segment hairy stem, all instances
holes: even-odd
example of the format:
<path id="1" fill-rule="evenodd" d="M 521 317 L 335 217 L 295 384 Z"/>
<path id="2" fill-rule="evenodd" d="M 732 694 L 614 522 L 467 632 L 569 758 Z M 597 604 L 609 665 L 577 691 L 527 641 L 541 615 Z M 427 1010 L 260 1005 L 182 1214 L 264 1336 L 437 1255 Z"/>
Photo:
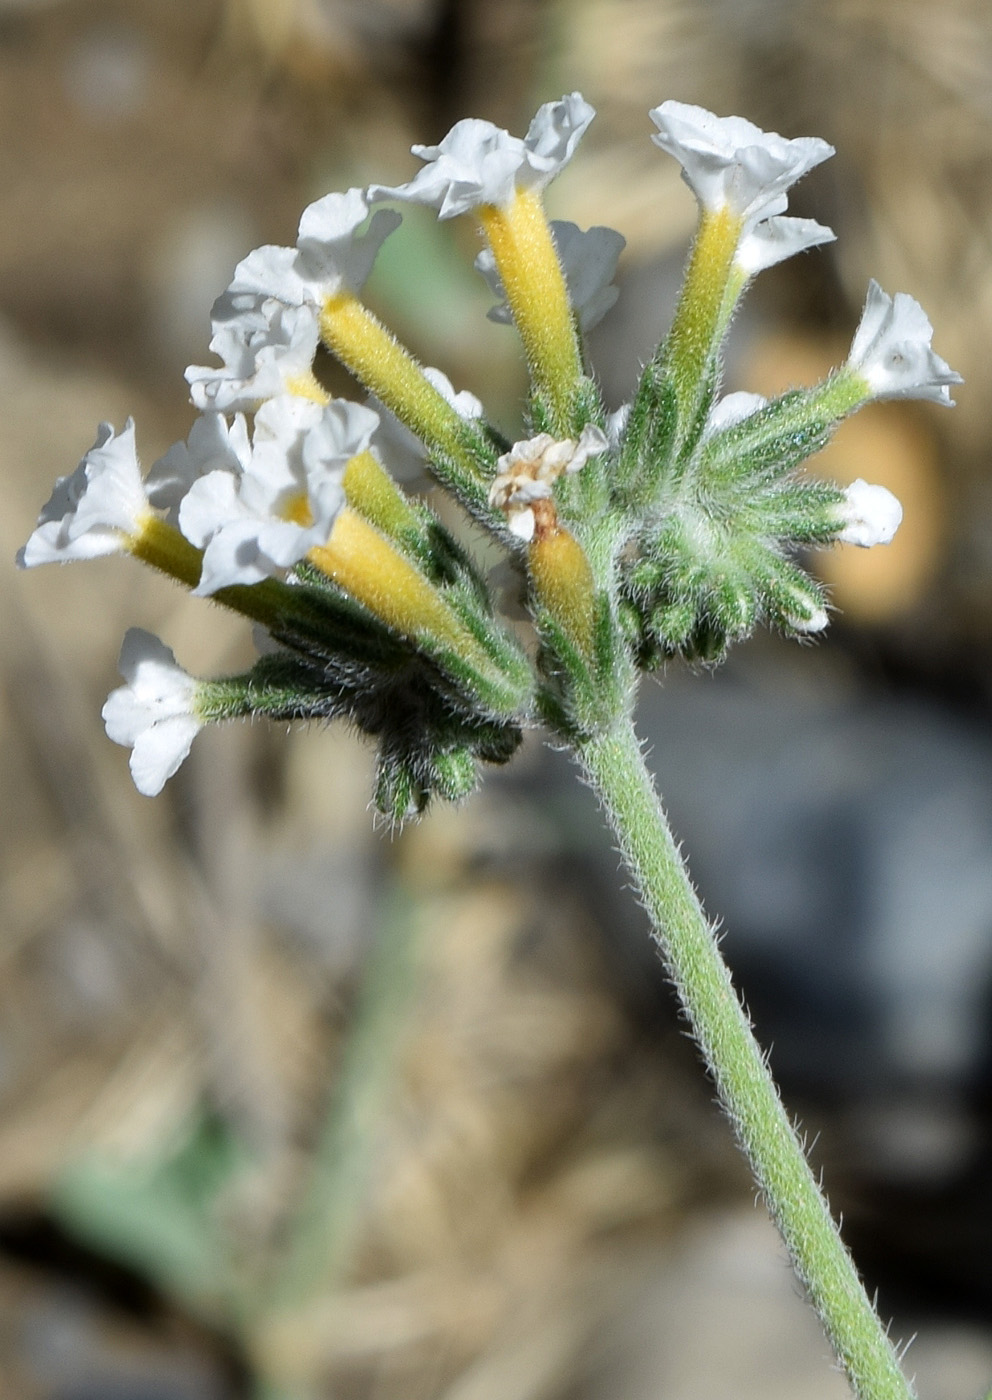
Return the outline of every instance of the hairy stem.
<path id="1" fill-rule="evenodd" d="M 591 785 L 601 798 L 628 866 L 634 875 L 654 927 L 654 935 L 740 1141 L 810 1299 L 860 1400 L 911 1400 L 913 1394 L 885 1330 L 862 1285 L 779 1096 L 673 838 L 630 723 L 622 720 L 606 733 L 581 745 L 576 752 Z"/>

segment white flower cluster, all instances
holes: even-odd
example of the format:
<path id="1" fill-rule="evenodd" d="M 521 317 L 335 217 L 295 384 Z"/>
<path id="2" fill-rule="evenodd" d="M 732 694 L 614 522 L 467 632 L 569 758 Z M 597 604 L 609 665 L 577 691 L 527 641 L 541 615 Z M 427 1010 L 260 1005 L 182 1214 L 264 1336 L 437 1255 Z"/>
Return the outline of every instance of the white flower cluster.
<path id="1" fill-rule="evenodd" d="M 541 107 L 522 140 L 485 121 L 460 121 L 438 145 L 412 148 L 425 164 L 409 183 L 328 194 L 303 211 L 295 247 L 264 246 L 249 253 L 212 309 L 210 347 L 221 363 L 186 370 L 192 401 L 200 412 L 185 443 L 176 443 L 143 477 L 131 419 L 119 435 L 106 423 L 75 471 L 58 482 L 17 562 L 24 566 L 133 551 L 154 522 L 165 522 L 202 553 L 198 595 L 281 576 L 326 541 L 345 502 L 343 479 L 349 461 L 362 452 L 401 447 L 408 458 L 424 459 L 424 445 L 384 409 L 326 397 L 312 373 L 322 321 L 333 298 L 359 293 L 383 242 L 401 221 L 397 211 L 374 208 L 383 199 L 428 205 L 443 219 L 486 207 L 508 210 L 520 193 L 540 192 L 571 158 L 595 111 L 576 92 Z M 814 138 L 788 140 L 737 117 L 722 118 L 687 104 L 669 101 L 652 111 L 655 143 L 675 157 L 706 215 L 728 210 L 738 222 L 735 266 L 746 277 L 834 236 L 814 221 L 784 217 L 790 185 L 833 153 L 830 145 Z M 120 663 L 128 685 L 112 695 L 104 712 L 110 737 L 133 746 L 132 770 L 140 790 L 154 793 L 179 764 L 202 721 L 195 713 L 196 684 L 180 671 L 167 648 L 144 633 L 129 632 Z M 931 348 L 931 324 L 911 296 L 887 296 L 873 281 L 845 371 L 864 387 L 864 398 L 919 397 L 946 404 L 957 376 Z M 555 481 L 616 444 L 627 420 L 623 411 L 612 420 L 610 438 L 590 422 L 576 439 L 557 440 L 545 433 L 514 445 L 499 461 L 488 499 L 521 541 L 534 537 L 536 503 L 551 498 Z M 617 298 L 612 282 L 624 240 L 615 230 L 557 222 L 550 226 L 576 321 L 583 331 L 596 324 Z M 890 540 L 902 513 L 891 494 L 858 481 L 848 490 L 838 538 L 862 545 Z M 740 422 L 765 403 L 755 395 L 732 394 L 711 410 L 707 437 Z M 482 404 L 429 368 L 423 375 L 464 420 L 481 418 Z M 495 256 L 487 249 L 476 262 L 500 303 L 489 314 L 498 321 L 511 319 Z"/>
<path id="2" fill-rule="evenodd" d="M 104 423 L 93 446 L 70 477 L 61 478 L 17 561 L 24 567 L 127 552 L 161 511 L 203 555 L 200 580 L 193 592 L 207 596 L 232 585 L 252 584 L 287 570 L 316 545 L 323 544 L 344 501 L 342 478 L 349 459 L 366 448 L 379 425 L 378 415 L 361 405 L 337 399 L 325 407 L 283 394 L 266 402 L 256 414 L 251 436 L 241 413 L 230 423 L 221 413 L 205 412 L 195 422 L 186 443 L 175 444 L 143 479 L 130 419 L 120 434 Z M 114 693 L 104 711 L 109 737 L 132 747 L 131 769 L 138 791 L 153 796 L 177 769 L 201 724 L 192 708 L 197 684 L 182 672 L 166 648 L 152 636 L 136 630 L 127 635 L 120 665 L 128 686 Z"/>
<path id="3" fill-rule="evenodd" d="M 203 597 L 228 586 L 253 584 L 277 574 L 303 559 L 314 544 L 323 544 L 344 501 L 342 480 L 347 461 L 367 448 L 380 420 L 371 409 L 339 399 L 324 406 L 284 394 L 265 403 L 255 416 L 252 436 L 241 413 L 230 422 L 220 413 L 205 413 L 196 421 L 186 443 L 175 444 L 143 479 L 131 419 L 119 435 L 104 423 L 95 443 L 71 476 L 59 480 L 35 530 L 17 558 L 22 567 L 127 552 L 160 510 L 176 524 L 189 542 L 204 551 L 201 578 L 195 592 Z"/>

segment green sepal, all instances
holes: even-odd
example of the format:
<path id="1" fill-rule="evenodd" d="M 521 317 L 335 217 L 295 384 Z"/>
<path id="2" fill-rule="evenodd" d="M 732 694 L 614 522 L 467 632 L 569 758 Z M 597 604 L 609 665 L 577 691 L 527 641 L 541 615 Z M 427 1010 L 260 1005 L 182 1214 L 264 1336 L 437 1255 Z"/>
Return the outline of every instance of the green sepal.
<path id="1" fill-rule="evenodd" d="M 688 650 L 694 631 L 700 624 L 698 605 L 695 600 L 682 599 L 678 601 L 658 604 L 651 610 L 649 624 L 651 633 L 663 655 Z"/>
<path id="2" fill-rule="evenodd" d="M 596 597 L 593 625 L 591 655 L 586 653 L 546 609 L 538 608 L 535 613 L 535 622 L 542 644 L 540 670 L 546 681 L 536 697 L 539 713 L 559 730 L 572 736 L 588 736 L 600 731 L 627 710 L 635 679 L 625 632 L 605 593 Z"/>
<path id="3" fill-rule="evenodd" d="M 799 545 L 826 544 L 836 540 L 841 509 L 846 501 L 845 492 L 831 483 L 812 479 L 786 481 L 769 492 L 761 502 L 760 517 L 765 535 Z"/>
<path id="4" fill-rule="evenodd" d="M 810 635 L 810 628 L 803 625 L 825 609 L 827 601 L 823 587 L 795 564 L 787 559 L 777 558 L 770 560 L 761 582 L 762 603 L 767 619 L 791 636 Z"/>
<path id="5" fill-rule="evenodd" d="M 295 616 L 279 620 L 268 629 L 276 641 L 322 665 L 332 674 L 370 667 L 370 674 L 393 675 L 403 670 L 411 656 L 419 655 L 433 672 L 435 686 L 451 708 L 516 720 L 528 712 L 533 688 L 531 665 L 516 640 L 493 615 L 488 590 L 471 568 L 454 584 L 442 589 L 445 599 L 480 646 L 480 655 L 463 655 L 442 640 L 424 634 L 415 641 L 398 634 L 318 570 L 304 561 L 294 571 L 299 584 L 292 592 L 301 598 Z"/>
<path id="6" fill-rule="evenodd" d="M 427 661 L 410 650 L 403 665 L 389 672 L 355 663 L 319 664 L 283 649 L 261 657 L 249 673 L 197 684 L 197 712 L 204 720 L 217 721 L 256 714 L 275 720 L 347 720 L 360 731 L 379 740 L 380 756 L 376 803 L 394 822 L 423 809 L 434 794 L 451 801 L 467 795 L 477 784 L 477 762 L 503 764 L 510 759 L 522 740 L 520 725 L 489 719 L 468 708 L 458 709 L 439 686 Z"/>
<path id="7" fill-rule="evenodd" d="M 575 380 L 572 392 L 570 412 L 564 430 L 559 422 L 556 408 L 538 386 L 534 388 L 527 402 L 525 418 L 528 437 L 546 432 L 558 440 L 570 436 L 578 438 L 583 428 L 590 422 L 603 426 L 605 415 L 600 390 L 595 381 L 584 375 Z"/>
<path id="8" fill-rule="evenodd" d="M 517 727 L 474 726 L 442 722 L 436 731 L 416 735 L 397 727 L 383 734 L 379 747 L 374 798 L 376 808 L 395 825 L 424 812 L 433 798 L 458 802 L 471 794 L 479 784 L 478 762 L 506 763 L 519 746 L 523 735 Z"/>
<path id="9" fill-rule="evenodd" d="M 696 622 L 693 628 L 677 648 L 677 653 L 684 661 L 710 666 L 716 665 L 723 661 L 727 653 L 729 641 L 726 631 L 713 616 L 703 615 Z"/>
<path id="10" fill-rule="evenodd" d="M 778 540 L 759 538 L 743 527 L 686 512 L 669 516 L 653 536 L 642 544 L 644 554 L 628 571 L 622 585 L 627 606 L 639 620 L 638 661 L 646 669 L 668 655 L 707 661 L 720 659 L 731 642 L 743 640 L 763 621 L 793 634 L 801 634 L 823 609 L 824 599 L 819 585 L 787 558 Z"/>
<path id="11" fill-rule="evenodd" d="M 470 795 L 478 784 L 478 768 L 474 754 L 467 748 L 459 748 L 437 753 L 434 758 L 434 789 L 439 797 L 449 801 L 458 801 Z"/>
<path id="12" fill-rule="evenodd" d="M 422 813 L 430 799 L 430 790 L 420 783 L 412 765 L 403 762 L 398 756 L 380 755 L 377 768 L 373 799 L 376 810 L 397 827 Z"/>
<path id="13" fill-rule="evenodd" d="M 589 422 L 601 427 L 605 427 L 605 413 L 600 389 L 595 380 L 587 376 L 582 376 L 576 383 L 574 391 L 572 425 L 572 433 L 577 439 Z"/>
<path id="14" fill-rule="evenodd" d="M 657 485 L 666 478 L 669 470 L 678 415 L 675 385 L 663 366 L 652 360 L 644 370 L 625 425 L 615 477 L 615 488 L 619 500 L 630 506 L 649 501 L 657 494 Z"/>
<path id="15" fill-rule="evenodd" d="M 798 390 L 791 391 L 757 410 L 742 421 L 716 433 L 706 441 L 700 453 L 698 472 L 707 482 L 732 482 L 745 477 L 750 481 L 786 475 L 806 459 L 823 449 L 830 437 L 834 424 L 818 413 L 811 412 L 816 406 L 815 391 Z"/>
<path id="16" fill-rule="evenodd" d="M 715 359 L 709 359 L 706 364 L 703 376 L 696 390 L 694 413 L 686 424 L 677 446 L 676 465 L 672 475 L 678 480 L 686 473 L 686 464 L 690 462 L 701 442 L 715 399 L 720 380 L 721 364 Z"/>

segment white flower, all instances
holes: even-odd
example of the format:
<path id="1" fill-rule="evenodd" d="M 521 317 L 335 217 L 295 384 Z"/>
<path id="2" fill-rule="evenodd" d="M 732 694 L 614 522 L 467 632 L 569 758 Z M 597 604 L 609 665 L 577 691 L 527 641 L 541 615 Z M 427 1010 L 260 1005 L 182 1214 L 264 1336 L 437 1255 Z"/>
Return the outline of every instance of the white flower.
<path id="1" fill-rule="evenodd" d="M 59 479 L 50 498 L 40 514 L 37 527 L 16 557 L 20 567 L 98 557 L 126 551 L 128 538 L 138 534 L 151 511 L 136 452 L 133 419 L 128 419 L 120 435 L 107 422 L 99 425 L 97 439 L 71 475 Z"/>
<path id="2" fill-rule="evenodd" d="M 458 121 L 437 146 L 414 145 L 412 152 L 427 163 L 410 182 L 396 187 L 370 186 L 369 198 L 402 200 L 435 208 L 443 220 L 483 205 L 509 206 L 517 189 L 545 187 L 567 163 L 596 112 L 576 91 L 558 101 L 546 103 L 538 110 L 523 140 L 484 120 L 470 119 Z"/>
<path id="3" fill-rule="evenodd" d="M 704 209 L 714 211 L 728 208 L 745 221 L 745 232 L 763 219 L 783 213 L 787 205 L 786 191 L 808 171 L 834 153 L 834 148 L 818 138 L 785 139 L 776 133 L 764 131 L 747 120 L 735 116 L 720 118 L 703 108 L 669 100 L 648 114 L 660 131 L 651 140 L 681 162 L 685 182 L 690 186 Z"/>
<path id="4" fill-rule="evenodd" d="M 570 301 L 582 331 L 586 332 L 596 325 L 617 300 L 620 291 L 611 284 L 619 257 L 627 242 L 622 235 L 610 228 L 599 226 L 583 231 L 569 221 L 552 221 L 550 226 L 568 290 Z M 475 264 L 500 302 L 487 313 L 490 320 L 501 323 L 512 323 L 512 314 L 504 299 L 505 294 L 493 254 L 487 247 L 477 255 Z"/>
<path id="5" fill-rule="evenodd" d="M 167 511 L 171 521 L 178 524 L 178 509 L 194 481 L 216 470 L 238 473 L 248 464 L 251 451 L 246 421 L 242 414 L 237 414 L 231 426 L 220 412 L 204 412 L 196 419 L 185 442 L 177 442 L 152 466 L 144 482 L 150 503 L 155 507 Z"/>
<path id="6" fill-rule="evenodd" d="M 193 740 L 205 721 L 196 714 L 197 683 L 178 666 L 171 650 L 150 633 L 134 628 L 125 634 L 118 667 L 127 684 L 111 693 L 102 709 L 107 735 L 116 743 L 133 747 L 129 765 L 137 790 L 147 796 L 157 795 L 188 754 Z"/>
<path id="7" fill-rule="evenodd" d="M 353 188 L 343 193 L 332 193 L 310 205 L 301 216 L 297 248 L 268 245 L 255 249 L 237 267 L 231 284 L 215 303 L 210 314 L 214 333 L 209 348 L 222 359 L 223 367 L 190 366 L 186 372 L 194 404 L 201 409 L 252 410 L 264 400 L 292 390 L 294 381 L 309 377 L 319 338 L 319 313 L 328 297 L 345 290 L 357 293 L 365 283 L 382 242 L 402 221 L 395 211 L 378 210 L 369 220 L 371 205 L 362 189 Z"/>
<path id="8" fill-rule="evenodd" d="M 259 302 L 271 297 L 287 306 L 311 305 L 320 308 L 328 297 L 343 290 L 358 292 L 364 286 L 383 242 L 402 222 L 399 212 L 384 209 L 372 213 L 372 202 L 361 188 L 352 188 L 344 192 L 330 193 L 307 207 L 300 218 L 296 248 L 267 245 L 254 250 L 238 264 L 231 284 L 215 304 L 212 314 L 227 322 L 233 312 L 252 312 Z"/>
<path id="9" fill-rule="evenodd" d="M 298 269 L 299 253 L 297 248 L 278 245 L 264 245 L 250 251 L 237 265 L 231 282 L 212 307 L 211 318 L 226 323 L 239 313 L 251 314 L 265 299 L 274 299 L 286 306 L 299 306 L 317 299 Z"/>
<path id="10" fill-rule="evenodd" d="M 738 246 L 735 258 L 736 265 L 750 277 L 800 252 L 836 239 L 833 230 L 813 220 L 779 216 L 764 219 L 744 234 Z"/>
<path id="11" fill-rule="evenodd" d="M 554 483 L 561 475 L 577 473 L 589 458 L 605 452 L 609 444 L 606 434 L 594 424 L 587 424 L 578 440 L 557 440 L 546 433 L 515 443 L 509 452 L 500 457 L 497 464 L 498 473 L 490 487 L 489 504 L 506 512 L 510 532 L 527 542 L 533 537 L 537 523 L 531 504 L 551 497 Z"/>
<path id="12" fill-rule="evenodd" d="M 852 344 L 847 366 L 867 381 L 874 399 L 901 397 L 924 399 L 951 406 L 948 385 L 962 383 L 961 377 L 931 349 L 932 327 L 921 306 L 908 294 L 898 293 L 893 297 L 885 293 L 876 281 L 871 280 L 864 310 Z"/>
<path id="13" fill-rule="evenodd" d="M 903 518 L 903 509 L 897 498 L 885 487 L 858 479 L 845 489 L 845 501 L 839 516 L 844 525 L 836 537 L 840 542 L 853 544 L 865 548 L 891 542 Z"/>
<path id="14" fill-rule="evenodd" d="M 349 459 L 367 448 L 378 423 L 377 415 L 362 405 L 336 399 L 326 406 L 284 395 L 265 403 L 256 416 L 250 457 L 238 471 L 225 466 L 193 481 L 179 508 L 180 529 L 190 542 L 205 550 L 200 581 L 194 592 L 202 597 L 234 584 L 254 584 L 300 561 L 312 547 L 324 544 L 344 503 L 343 476 Z"/>
<path id="15" fill-rule="evenodd" d="M 253 411 L 260 403 L 290 391 L 294 382 L 310 375 L 319 337 L 318 312 L 312 304 L 288 306 L 274 297 L 258 295 L 252 300 L 240 293 L 236 300 L 226 293 L 215 304 L 213 311 L 214 334 L 208 347 L 223 360 L 222 367 L 191 366 L 185 371 L 193 402 L 200 410 Z"/>
<path id="16" fill-rule="evenodd" d="M 706 442 L 718 433 L 738 424 L 766 405 L 768 401 L 764 396 L 744 391 L 737 391 L 726 395 L 717 401 L 710 410 L 702 435 L 702 441 Z"/>

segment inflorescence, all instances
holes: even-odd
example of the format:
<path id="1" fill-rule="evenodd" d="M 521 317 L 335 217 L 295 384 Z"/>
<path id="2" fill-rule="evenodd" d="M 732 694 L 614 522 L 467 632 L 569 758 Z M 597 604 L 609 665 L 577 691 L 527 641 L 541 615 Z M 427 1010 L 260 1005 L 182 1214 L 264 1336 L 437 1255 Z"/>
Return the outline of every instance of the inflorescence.
<path id="1" fill-rule="evenodd" d="M 902 518 L 900 505 L 886 489 L 859 481 L 845 490 L 799 471 L 845 416 L 877 398 L 914 397 L 946 404 L 958 376 L 931 348 L 932 327 L 916 301 L 871 285 L 848 359 L 821 384 L 767 400 L 745 392 L 719 397 L 723 343 L 744 290 L 759 271 L 835 237 L 824 225 L 786 215 L 788 188 L 834 152 L 818 138 L 789 139 L 673 101 L 652 110 L 656 144 L 676 159 L 699 204 L 699 220 L 672 326 L 646 365 L 631 403 L 608 414 L 584 356 L 583 335 L 613 305 L 621 234 L 546 220 L 541 192 L 572 157 L 595 112 L 576 92 L 540 108 L 523 140 L 481 120 L 460 120 L 437 146 L 413 148 L 424 164 L 409 183 L 329 194 L 303 211 L 296 247 L 260 247 L 243 260 L 212 312 L 214 366 L 192 366 L 185 373 L 198 414 L 188 437 L 142 474 L 131 419 L 119 434 L 106 423 L 73 474 L 60 479 L 18 561 L 23 566 L 128 553 L 260 625 L 264 653 L 248 673 L 213 681 L 189 678 L 160 640 L 135 628 L 126 633 L 120 664 L 126 685 L 111 695 L 103 711 L 109 737 L 132 748 L 131 770 L 139 791 L 154 795 L 178 768 L 203 724 L 242 715 L 349 720 L 379 743 L 378 807 L 395 821 L 422 810 L 433 795 L 456 799 L 475 786 L 478 762 L 506 762 L 529 724 L 541 721 L 567 742 L 597 733 L 630 707 L 637 674 L 677 655 L 714 660 L 763 622 L 798 637 L 823 630 L 828 620 L 822 588 L 795 559 L 805 545 L 888 543 Z M 470 214 L 486 240 L 476 264 L 499 300 L 490 317 L 516 324 L 531 380 L 522 440 L 505 441 L 474 397 L 415 360 L 360 300 L 381 244 L 402 222 L 390 203 L 427 204 L 443 219 Z M 398 422 L 413 434 L 434 477 L 520 567 L 537 645 L 528 646 L 498 613 L 489 583 L 467 548 L 423 501 L 406 495 L 388 470 Z M 313 371 L 321 343 L 366 387 L 374 407 L 328 396 Z"/>

